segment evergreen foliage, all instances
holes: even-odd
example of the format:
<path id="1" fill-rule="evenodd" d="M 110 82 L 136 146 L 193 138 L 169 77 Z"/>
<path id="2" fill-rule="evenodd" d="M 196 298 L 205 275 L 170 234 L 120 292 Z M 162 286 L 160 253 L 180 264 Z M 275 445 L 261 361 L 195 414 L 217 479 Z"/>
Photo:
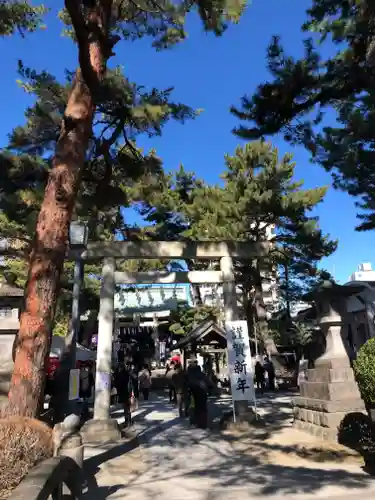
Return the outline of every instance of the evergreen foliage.
<path id="1" fill-rule="evenodd" d="M 184 37 L 183 26 L 185 16 L 193 9 L 197 9 L 206 29 L 220 36 L 228 20 L 237 20 L 243 9 L 242 0 L 201 0 L 176 3 L 148 1 L 138 3 L 119 0 L 100 0 L 88 1 L 65 0 L 61 16 L 76 43 L 79 64 L 68 90 L 68 97 L 64 99 L 65 89 L 59 91 L 53 78 L 47 72 L 37 76 L 33 71 L 24 70 L 27 81 L 24 89 L 34 91 L 43 87 L 44 82 L 57 93 L 58 106 L 54 110 L 59 121 L 58 135 L 55 120 L 51 121 L 45 137 L 34 136 L 33 131 L 39 132 L 40 118 L 51 109 L 41 111 L 37 105 L 29 114 L 26 129 L 13 131 L 10 148 L 19 147 L 25 154 L 41 156 L 47 164 L 48 180 L 38 214 L 30 256 L 25 295 L 25 308 L 21 315 L 20 328 L 16 341 L 14 369 L 8 396 L 9 406 L 20 415 L 35 416 L 41 406 L 45 376 L 44 365 L 49 349 L 66 253 L 68 232 L 72 218 L 79 217 L 85 202 L 94 193 L 103 195 L 94 210 L 108 214 L 104 208 L 111 199 L 111 206 L 129 206 L 128 179 L 134 196 L 151 188 L 147 181 L 141 190 L 133 187 L 132 176 L 149 179 L 160 166 L 154 155 L 144 158 L 133 144 L 134 131 L 159 133 L 166 119 L 181 110 L 181 106 L 172 107 L 168 101 L 170 92 L 145 94 L 138 100 L 137 90 L 120 73 L 110 75 L 107 69 L 109 60 L 114 54 L 113 48 L 122 39 L 128 40 L 150 36 L 156 48 L 165 48 Z M 108 215 L 112 222 L 118 215 L 118 210 L 110 208 Z M 125 112 L 116 113 L 119 102 L 125 106 Z M 100 131 L 99 138 L 92 135 L 95 128 Z M 186 106 L 181 112 L 186 117 Z M 30 202 L 21 200 L 21 206 Z M 109 121 L 103 124 L 102 116 Z M 55 152 L 51 156 L 51 144 Z M 88 193 L 82 188 L 84 182 Z M 98 116 L 100 106 L 102 114 Z"/>
<path id="2" fill-rule="evenodd" d="M 375 404 L 375 369 L 374 371 L 375 363 L 375 339 L 371 337 L 360 349 L 357 358 L 354 362 L 354 366 L 353 366 L 356 378 L 362 398 L 366 405 L 367 409 L 373 409 Z"/>
<path id="3" fill-rule="evenodd" d="M 157 50 L 166 49 L 184 40 L 187 35 L 185 28 L 186 16 L 192 11 L 196 11 L 201 19 L 205 31 L 212 32 L 218 36 L 222 35 L 230 22 L 238 23 L 246 5 L 246 0 L 184 0 L 177 2 L 166 0 L 145 0 L 141 2 L 118 0 L 113 0 L 110 19 L 110 39 L 115 43 L 120 40 L 137 40 L 144 37 L 151 38 L 152 44 Z M 68 1 L 65 8 L 60 11 L 59 16 L 66 26 L 64 33 L 77 41 L 77 24 L 72 22 L 70 2 Z M 92 7 L 87 4 L 87 11 Z M 101 4 L 100 0 L 94 3 Z"/>
<path id="4" fill-rule="evenodd" d="M 225 157 L 226 169 L 222 176 L 224 186 L 208 186 L 181 168 L 174 177 L 170 177 L 163 192 L 157 194 L 139 209 L 146 216 L 155 234 L 167 234 L 175 239 L 204 240 L 229 240 L 253 242 L 270 241 L 271 249 L 269 256 L 253 261 L 235 262 L 237 278 L 243 291 L 244 307 L 251 329 L 254 309 L 258 309 L 257 315 L 259 320 L 262 298 L 259 294 L 259 287 L 282 266 L 287 265 L 290 270 L 288 290 L 288 300 L 295 300 L 320 276 L 317 267 L 320 260 L 334 252 L 337 244 L 320 230 L 318 218 L 311 215 L 311 211 L 323 201 L 327 188 L 303 189 L 303 183 L 292 180 L 295 166 L 290 155 L 279 158 L 277 149 L 264 142 L 254 142 L 236 150 L 234 155 Z M 273 234 L 268 233 L 273 227 Z"/>
<path id="5" fill-rule="evenodd" d="M 16 31 L 22 35 L 26 32 L 31 32 L 43 26 L 42 21 L 43 14 L 45 14 L 47 9 L 42 5 L 36 6 L 32 6 L 30 2 L 26 0 L 0 0 L 0 36 L 9 36 L 15 33 Z"/>
<path id="6" fill-rule="evenodd" d="M 171 312 L 169 330 L 174 334 L 183 336 L 187 335 L 202 322 L 209 319 L 217 321 L 220 317 L 220 313 L 217 308 L 205 305 L 200 305 L 193 307 L 185 303 L 180 303 L 176 310 Z"/>
<path id="7" fill-rule="evenodd" d="M 123 208 L 148 198 L 151 193 L 155 193 L 164 177 L 161 162 L 153 150 L 146 154 L 136 147 L 135 141 L 139 134 L 158 135 L 162 133 L 163 126 L 170 118 L 182 122 L 195 116 L 195 112 L 187 106 L 171 101 L 172 88 L 161 92 L 156 89 L 149 91 L 126 80 L 118 68 L 108 74 L 106 81 L 106 99 L 98 105 L 90 148 L 75 209 L 74 217 L 87 222 L 90 240 L 112 240 L 120 234 L 124 239 L 143 238 L 142 231 L 133 232 L 124 218 Z M 26 124 L 18 127 L 10 134 L 8 147 L 0 151 L 0 161 L 2 181 L 0 187 L 0 237 L 8 240 L 9 246 L 4 264 L 0 269 L 0 274 L 7 280 L 23 288 L 27 278 L 28 255 L 32 247 L 36 222 L 53 155 L 53 146 L 58 137 L 60 123 L 71 84 L 71 75 L 68 74 L 67 82 L 63 86 L 47 73 L 38 74 L 20 65 L 20 83 L 25 91 L 35 96 L 35 104 L 25 111 Z M 82 297 L 82 309 L 98 309 L 98 299 L 100 266 L 90 264 L 85 267 L 85 285 Z M 73 263 L 66 262 L 61 284 L 64 291 L 60 298 L 57 321 L 64 324 L 69 308 L 73 275 Z M 160 267 L 161 263 L 152 261 L 128 261 L 127 263 L 119 262 L 118 266 L 134 271 Z"/>
<path id="8" fill-rule="evenodd" d="M 312 158 L 333 175 L 334 186 L 360 199 L 357 204 L 362 210 L 358 217 L 360 222 L 357 230 L 368 230 L 375 227 L 375 197 L 374 150 L 375 84 L 374 76 L 375 46 L 374 30 L 375 22 L 375 3 L 367 0 L 313 0 L 312 6 L 307 12 L 307 19 L 302 28 L 306 33 L 312 32 L 314 36 L 306 38 L 304 55 L 299 60 L 287 55 L 278 38 L 274 37 L 268 49 L 268 68 L 272 76 L 271 81 L 261 84 L 253 95 L 243 97 L 240 108 L 233 107 L 232 112 L 243 122 L 234 132 L 244 139 L 256 139 L 282 132 L 286 140 L 294 144 L 303 144 L 312 154 Z M 331 57 L 326 57 L 323 51 L 324 43 L 336 45 L 336 50 Z"/>

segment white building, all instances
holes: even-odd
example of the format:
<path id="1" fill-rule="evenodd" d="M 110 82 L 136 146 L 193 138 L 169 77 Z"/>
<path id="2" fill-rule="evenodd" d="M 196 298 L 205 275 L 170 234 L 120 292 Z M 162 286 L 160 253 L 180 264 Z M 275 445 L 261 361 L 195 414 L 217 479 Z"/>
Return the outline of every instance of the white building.
<path id="1" fill-rule="evenodd" d="M 372 268 L 372 264 L 370 263 L 361 263 L 358 267 L 357 271 L 353 272 L 349 279 L 349 282 L 366 282 L 370 284 L 375 284 L 375 272 Z"/>
<path id="2" fill-rule="evenodd" d="M 375 337 L 375 272 L 372 268 L 371 263 L 362 263 L 358 266 L 358 270 L 352 273 L 346 285 L 363 285 L 363 291 L 348 298 L 347 303 L 347 312 L 348 334 L 352 342 L 355 352 L 370 338 Z"/>

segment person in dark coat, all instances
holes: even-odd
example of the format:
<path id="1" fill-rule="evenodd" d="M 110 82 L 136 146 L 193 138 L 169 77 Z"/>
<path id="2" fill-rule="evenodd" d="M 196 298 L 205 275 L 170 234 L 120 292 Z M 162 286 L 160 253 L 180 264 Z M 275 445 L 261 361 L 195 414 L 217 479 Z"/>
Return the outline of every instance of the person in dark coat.
<path id="1" fill-rule="evenodd" d="M 189 367 L 187 381 L 188 389 L 191 397 L 190 410 L 190 423 L 200 428 L 207 428 L 208 410 L 207 406 L 208 400 L 208 392 L 210 385 L 208 377 L 203 373 L 199 365 L 194 365 Z"/>
<path id="2" fill-rule="evenodd" d="M 89 419 L 89 400 L 92 394 L 92 389 L 94 385 L 94 381 L 93 376 L 92 369 L 89 364 L 82 364 L 80 368 L 80 380 L 79 387 L 80 397 L 83 402 L 82 415 L 84 419 Z"/>
<path id="3" fill-rule="evenodd" d="M 266 355 L 264 362 L 265 370 L 267 371 L 269 388 L 271 391 L 275 390 L 275 367 L 272 361 Z"/>
<path id="4" fill-rule="evenodd" d="M 132 381 L 130 371 L 124 364 L 120 364 L 115 374 L 114 379 L 114 384 L 117 392 L 118 398 L 119 403 L 122 404 L 124 410 L 125 426 L 126 427 L 130 426 L 132 422 L 131 417 L 131 405 L 132 385 Z"/>
<path id="5" fill-rule="evenodd" d="M 264 389 L 265 381 L 265 369 L 262 364 L 258 361 L 257 361 L 255 365 L 254 371 L 255 373 L 255 383 L 257 388 L 263 393 Z"/>

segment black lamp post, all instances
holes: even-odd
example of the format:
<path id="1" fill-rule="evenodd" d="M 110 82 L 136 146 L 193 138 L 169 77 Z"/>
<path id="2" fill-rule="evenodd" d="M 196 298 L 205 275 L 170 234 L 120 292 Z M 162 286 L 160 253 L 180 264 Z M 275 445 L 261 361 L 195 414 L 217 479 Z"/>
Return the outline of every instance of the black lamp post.
<path id="1" fill-rule="evenodd" d="M 75 369 L 76 365 L 76 347 L 80 326 L 80 305 L 79 301 L 84 269 L 83 261 L 80 259 L 75 262 L 73 282 L 72 305 L 72 314 L 69 339 L 71 343 L 69 351 L 70 365 L 70 369 Z M 69 235 L 69 243 L 71 248 L 78 248 L 86 246 L 88 237 L 88 229 L 86 223 L 79 221 L 73 221 L 70 226 Z"/>

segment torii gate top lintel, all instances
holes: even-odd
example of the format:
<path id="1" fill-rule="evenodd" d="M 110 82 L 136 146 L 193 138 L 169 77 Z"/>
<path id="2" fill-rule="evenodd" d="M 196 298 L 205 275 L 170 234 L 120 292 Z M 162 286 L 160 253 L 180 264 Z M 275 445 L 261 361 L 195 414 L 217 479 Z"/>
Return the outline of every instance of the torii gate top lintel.
<path id="1" fill-rule="evenodd" d="M 71 249 L 68 254 L 68 258 L 72 260 L 96 260 L 105 258 L 124 259 L 198 259 L 202 260 L 217 259 L 224 257 L 228 257 L 244 259 L 250 259 L 263 256 L 267 254 L 269 249 L 269 242 L 236 242 L 232 241 L 224 242 L 213 242 L 209 241 L 203 242 L 146 241 L 116 241 L 114 242 L 89 242 L 86 247 L 79 249 Z"/>

